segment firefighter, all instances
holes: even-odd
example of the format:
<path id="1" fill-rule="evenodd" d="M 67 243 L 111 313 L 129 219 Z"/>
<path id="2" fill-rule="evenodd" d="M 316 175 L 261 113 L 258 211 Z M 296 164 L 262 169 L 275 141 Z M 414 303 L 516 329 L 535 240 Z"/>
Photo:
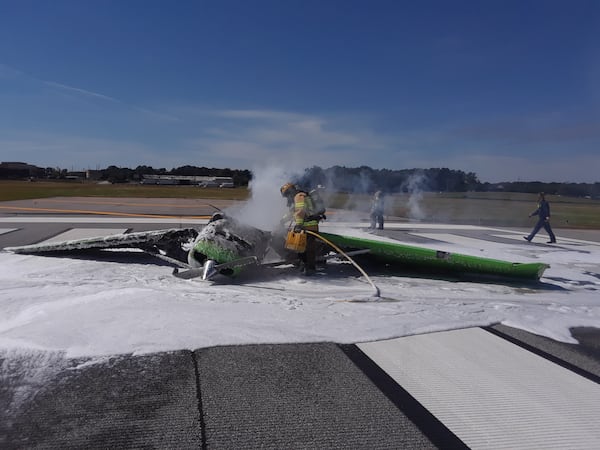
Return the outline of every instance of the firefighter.
<path id="1" fill-rule="evenodd" d="M 310 196 L 306 191 L 300 189 L 295 185 L 291 183 L 286 183 L 281 187 L 280 191 L 283 197 L 287 199 L 287 204 L 290 210 L 290 218 L 293 218 L 294 226 L 293 225 L 294 232 L 300 232 L 304 230 L 318 233 L 319 229 L 319 221 L 323 215 L 317 212 Z M 316 269 L 316 237 L 308 232 L 305 252 L 299 254 L 302 263 L 302 270 L 303 274 L 308 275 L 314 274 Z"/>

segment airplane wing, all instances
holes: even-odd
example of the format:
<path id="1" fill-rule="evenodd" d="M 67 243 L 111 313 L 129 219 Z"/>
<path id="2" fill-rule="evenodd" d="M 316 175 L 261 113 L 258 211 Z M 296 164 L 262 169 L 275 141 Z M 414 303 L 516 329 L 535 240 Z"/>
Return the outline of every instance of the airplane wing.
<path id="1" fill-rule="evenodd" d="M 22 254 L 60 254 L 90 250 L 97 250 L 127 248 L 137 248 L 174 264 L 187 266 L 187 250 L 182 249 L 184 244 L 192 241 L 198 235 L 198 231 L 192 228 L 170 229 L 120 234 L 55 242 L 46 242 L 16 247 L 6 247 L 5 251 Z"/>
<path id="2" fill-rule="evenodd" d="M 199 276 L 208 279 L 219 273 L 226 275 L 234 275 L 249 264 L 265 265 L 263 260 L 268 249 L 273 243 L 273 236 L 269 233 L 240 223 L 225 216 L 211 222 L 200 231 L 192 228 L 159 230 L 55 242 L 41 243 L 17 247 L 6 247 L 6 251 L 25 254 L 56 254 L 95 249 L 138 248 L 187 271 L 173 273 L 180 278 L 193 278 Z M 338 247 L 347 254 L 367 257 L 385 264 L 438 274 L 449 273 L 538 281 L 549 265 L 542 263 L 519 263 L 479 257 L 401 244 L 321 232 L 319 236 L 325 241 Z M 188 253 L 185 245 L 191 248 Z"/>
<path id="3" fill-rule="evenodd" d="M 538 281 L 545 270 L 551 266 L 544 263 L 519 263 L 447 252 L 397 243 L 393 243 L 353 237 L 330 233 L 318 233 L 325 239 L 345 250 L 368 250 L 367 257 L 387 264 L 421 270 L 431 273 L 455 273 Z"/>

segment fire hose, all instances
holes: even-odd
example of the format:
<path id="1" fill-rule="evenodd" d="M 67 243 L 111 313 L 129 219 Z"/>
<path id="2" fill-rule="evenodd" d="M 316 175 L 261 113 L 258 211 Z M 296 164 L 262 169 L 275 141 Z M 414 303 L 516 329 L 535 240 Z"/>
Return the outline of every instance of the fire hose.
<path id="1" fill-rule="evenodd" d="M 343 255 L 350 263 L 354 265 L 365 278 L 374 289 L 374 297 L 380 297 L 380 291 L 378 287 L 374 283 L 368 275 L 353 259 L 337 246 L 333 243 L 319 234 L 315 232 L 308 230 L 303 230 L 307 233 L 314 236 L 327 244 L 333 248 L 339 253 Z"/>

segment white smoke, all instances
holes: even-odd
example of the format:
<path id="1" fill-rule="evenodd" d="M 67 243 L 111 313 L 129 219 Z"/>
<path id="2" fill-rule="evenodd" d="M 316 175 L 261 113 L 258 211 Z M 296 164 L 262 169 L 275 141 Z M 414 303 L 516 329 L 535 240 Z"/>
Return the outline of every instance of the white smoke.
<path id="1" fill-rule="evenodd" d="M 280 190 L 281 186 L 287 182 L 291 182 L 300 176 L 292 173 L 290 171 L 281 167 L 271 166 L 265 166 L 252 169 L 253 177 L 249 184 L 249 188 L 251 192 L 249 200 L 243 204 L 240 208 L 234 211 L 228 211 L 233 217 L 247 224 L 266 231 L 273 231 L 278 225 L 281 219 L 287 210 L 286 200 L 281 195 Z"/>
<path id="2" fill-rule="evenodd" d="M 410 176 L 403 187 L 409 194 L 409 198 L 407 203 L 408 209 L 408 218 L 411 220 L 415 220 L 419 221 L 425 219 L 425 214 L 421 208 L 421 204 L 423 197 L 423 187 L 426 182 L 426 177 L 423 173 L 417 172 Z"/>

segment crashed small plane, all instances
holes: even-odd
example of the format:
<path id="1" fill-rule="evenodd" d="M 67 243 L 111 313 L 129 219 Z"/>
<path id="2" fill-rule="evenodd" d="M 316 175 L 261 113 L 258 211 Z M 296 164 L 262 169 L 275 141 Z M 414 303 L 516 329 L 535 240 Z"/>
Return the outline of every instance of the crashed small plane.
<path id="1" fill-rule="evenodd" d="M 138 232 L 100 237 L 4 248 L 8 251 L 23 254 L 66 255 L 70 253 L 123 248 L 140 249 L 175 266 L 173 273 L 178 278 L 189 279 L 198 277 L 208 281 L 217 275 L 234 276 L 249 265 L 274 265 L 265 261 L 265 257 L 271 249 L 282 258 L 278 263 L 292 262 L 295 254 L 284 248 L 285 234 L 271 233 L 239 222 L 221 213 L 216 213 L 203 229 L 188 228 Z M 349 255 L 373 260 L 394 267 L 430 273 L 436 275 L 449 273 L 530 281 L 537 281 L 549 265 L 542 263 L 518 263 L 447 252 L 390 242 L 353 237 L 329 233 L 319 233 L 315 236 L 324 243 L 320 258 L 327 258 L 325 254 L 333 250 L 344 255 L 356 265 Z"/>

